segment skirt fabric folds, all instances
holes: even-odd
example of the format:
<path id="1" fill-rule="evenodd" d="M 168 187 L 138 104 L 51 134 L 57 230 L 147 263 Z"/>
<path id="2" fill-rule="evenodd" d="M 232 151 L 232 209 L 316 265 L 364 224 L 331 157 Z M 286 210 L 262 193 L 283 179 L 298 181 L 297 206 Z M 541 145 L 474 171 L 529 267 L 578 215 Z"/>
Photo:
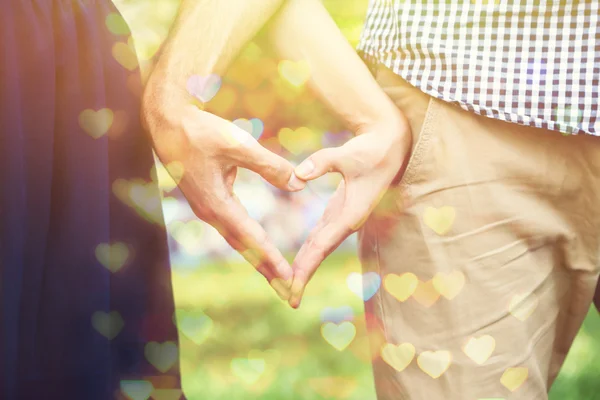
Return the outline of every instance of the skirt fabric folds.
<path id="1" fill-rule="evenodd" d="M 93 400 L 148 398 L 153 389 L 180 390 L 178 343 L 166 237 L 155 176 L 150 141 L 139 123 L 140 79 L 126 36 L 112 33 L 110 27 L 118 12 L 110 0 L 0 0 L 0 398 L 4 400 L 30 399 Z"/>

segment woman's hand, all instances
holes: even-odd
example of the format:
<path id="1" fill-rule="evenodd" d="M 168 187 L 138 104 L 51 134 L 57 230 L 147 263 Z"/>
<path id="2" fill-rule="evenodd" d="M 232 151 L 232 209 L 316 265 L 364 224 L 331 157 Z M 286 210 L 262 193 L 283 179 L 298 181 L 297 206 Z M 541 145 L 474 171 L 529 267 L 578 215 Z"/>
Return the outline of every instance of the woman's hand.
<path id="1" fill-rule="evenodd" d="M 157 154 L 165 166 L 175 162 L 181 163 L 184 172 L 179 184 L 191 207 L 197 216 L 217 229 L 232 247 L 236 250 L 262 274 L 285 301 L 289 298 L 292 270 L 289 264 L 267 236 L 263 228 L 251 218 L 234 193 L 233 186 L 238 167 L 250 169 L 278 188 L 288 191 L 301 190 L 306 184 L 294 177 L 292 164 L 260 145 L 249 133 L 230 122 L 217 116 L 201 110 L 191 103 L 190 99 L 180 94 L 164 95 L 152 76 L 145 92 L 142 116 L 149 131 Z"/>
<path id="2" fill-rule="evenodd" d="M 300 179 L 308 181 L 315 179 L 329 172 L 337 172 L 343 175 L 343 179 L 327 205 L 324 214 L 310 234 L 293 262 L 294 276 L 289 304 L 296 309 L 299 305 L 304 289 L 316 270 L 325 258 L 334 250 L 351 234 L 358 230 L 378 203 L 395 177 L 402 173 L 406 167 L 407 156 L 411 148 L 412 140 L 409 124 L 399 113 L 396 117 L 360 130 L 356 136 L 340 147 L 324 149 L 316 152 L 296 167 L 295 173 Z"/>

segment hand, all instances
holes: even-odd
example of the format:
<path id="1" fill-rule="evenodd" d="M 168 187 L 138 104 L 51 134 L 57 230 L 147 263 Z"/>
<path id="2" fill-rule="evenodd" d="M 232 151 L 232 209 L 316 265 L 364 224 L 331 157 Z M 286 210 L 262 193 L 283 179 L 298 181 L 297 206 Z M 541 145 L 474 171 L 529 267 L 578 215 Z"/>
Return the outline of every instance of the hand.
<path id="1" fill-rule="evenodd" d="M 247 132 L 226 120 L 202 110 L 190 103 L 189 99 L 179 95 L 163 96 L 159 90 L 154 91 L 150 81 L 144 96 L 142 117 L 151 135 L 157 155 L 166 166 L 175 161 L 182 164 L 184 173 L 179 185 L 195 214 L 201 219 L 216 228 L 232 247 L 236 250 L 261 273 L 284 300 L 289 299 L 292 274 L 292 269 L 281 253 L 273 244 L 262 227 L 250 217 L 232 190 L 238 167 L 250 169 L 278 188 L 287 191 L 296 191 L 304 188 L 306 183 L 295 178 L 292 164 L 263 147 Z"/>
<path id="2" fill-rule="evenodd" d="M 397 175 L 402 174 L 406 166 L 407 154 L 411 148 L 412 138 L 409 126 L 404 117 L 392 119 L 397 122 L 386 122 L 364 129 L 353 138 L 340 147 L 324 149 L 316 152 L 296 167 L 295 173 L 298 178 L 307 181 L 313 180 L 329 172 L 339 172 L 343 178 L 328 204 L 323 215 L 302 246 L 293 263 L 294 276 L 289 304 L 296 309 L 299 305 L 302 295 L 307 284 L 323 260 L 351 234 L 357 231 L 377 205 L 391 183 Z"/>

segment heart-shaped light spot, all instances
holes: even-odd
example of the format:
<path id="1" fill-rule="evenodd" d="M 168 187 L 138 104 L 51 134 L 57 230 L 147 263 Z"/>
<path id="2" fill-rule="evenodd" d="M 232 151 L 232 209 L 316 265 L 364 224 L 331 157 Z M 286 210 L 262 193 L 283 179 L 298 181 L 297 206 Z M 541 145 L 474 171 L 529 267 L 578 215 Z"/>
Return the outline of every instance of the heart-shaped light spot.
<path id="1" fill-rule="evenodd" d="M 108 313 L 101 311 L 96 311 L 92 316 L 92 325 L 96 331 L 97 331 L 103 336 L 110 340 L 114 339 L 121 331 L 124 326 L 124 322 L 119 312 L 115 311 Z"/>
<path id="2" fill-rule="evenodd" d="M 155 182 L 146 182 L 140 179 L 135 179 L 131 181 L 119 178 L 113 182 L 112 189 L 113 193 L 125 204 L 135 209 L 140 216 L 151 222 L 163 225 L 164 223 L 162 212 L 162 206 L 159 191 Z"/>
<path id="3" fill-rule="evenodd" d="M 169 231 L 171 235 L 180 246 L 188 253 L 193 254 L 202 247 L 202 238 L 204 234 L 204 223 L 199 220 L 192 220 L 187 222 L 175 221 L 169 224 Z"/>
<path id="4" fill-rule="evenodd" d="M 354 272 L 349 274 L 347 278 L 347 285 L 350 290 L 364 301 L 368 300 L 376 293 L 379 288 L 381 284 L 381 277 L 375 272 L 368 272 L 362 275 L 359 273 Z"/>
<path id="5" fill-rule="evenodd" d="M 412 273 L 405 273 L 399 276 L 395 274 L 387 274 L 384 280 L 384 288 L 394 297 L 399 301 L 402 302 L 406 301 L 415 291 L 417 289 L 419 281 L 417 277 Z"/>
<path id="6" fill-rule="evenodd" d="M 95 252 L 96 257 L 101 264 L 110 271 L 114 273 L 121 269 L 129 259 L 130 254 L 128 246 L 125 243 L 117 242 L 112 244 L 102 243 L 96 247 Z"/>
<path id="7" fill-rule="evenodd" d="M 112 34 L 117 35 L 128 35 L 131 33 L 128 25 L 124 18 L 120 14 L 115 12 L 112 12 L 107 15 L 105 19 L 105 23 L 108 29 Z"/>
<path id="8" fill-rule="evenodd" d="M 122 66 L 128 70 L 131 71 L 135 70 L 139 65 L 137 56 L 134 50 L 126 43 L 118 42 L 113 45 L 112 50 L 112 54 L 115 60 Z"/>
<path id="9" fill-rule="evenodd" d="M 176 311 L 177 325 L 180 331 L 188 338 L 193 341 L 196 345 L 200 345 L 205 342 L 212 332 L 214 324 L 213 321 L 210 317 L 199 310 L 193 311 L 188 311 L 179 309 Z"/>
<path id="10" fill-rule="evenodd" d="M 182 205 L 180 200 L 174 197 L 165 197 L 162 202 L 164 218 L 166 224 L 168 224 L 175 220 L 178 216 L 183 206 Z"/>
<path id="11" fill-rule="evenodd" d="M 120 387 L 121 391 L 128 399 L 135 400 L 147 400 L 150 396 L 154 389 L 152 383 L 144 380 L 120 380 Z"/>
<path id="12" fill-rule="evenodd" d="M 254 138 L 258 140 L 262 135 L 264 131 L 264 124 L 262 120 L 258 118 L 253 118 L 249 120 L 251 122 L 252 126 L 252 131 L 251 133 Z"/>
<path id="13" fill-rule="evenodd" d="M 501 384 L 512 392 L 516 391 L 526 380 L 528 376 L 528 369 L 524 367 L 517 367 L 515 368 L 510 368 L 506 369 L 501 378 Z"/>
<path id="14" fill-rule="evenodd" d="M 325 307 L 321 312 L 321 322 L 325 323 L 327 322 L 331 322 L 335 324 L 339 324 L 344 321 L 352 321 L 354 317 L 353 309 L 349 306 L 344 306 L 335 308 L 331 307 Z"/>
<path id="15" fill-rule="evenodd" d="M 457 296 L 462 289 L 465 283 L 465 277 L 463 273 L 459 271 L 454 271 L 450 273 L 438 273 L 433 277 L 432 282 L 433 286 L 441 295 L 450 300 Z"/>
<path id="16" fill-rule="evenodd" d="M 451 229 L 455 219 L 456 214 L 455 209 L 451 206 L 446 206 L 438 208 L 427 206 L 423 214 L 423 220 L 426 226 L 427 226 L 439 235 L 444 235 Z"/>
<path id="17" fill-rule="evenodd" d="M 403 343 L 399 345 L 394 345 L 387 342 L 382 348 L 381 352 L 381 356 L 384 361 L 389 365 L 399 372 L 403 371 L 412 361 L 415 355 L 415 348 L 412 344 L 408 343 Z"/>
<path id="18" fill-rule="evenodd" d="M 151 364 L 159 371 L 165 373 L 175 365 L 178 359 L 178 349 L 176 343 L 168 341 L 163 343 L 154 342 L 150 342 L 146 344 L 144 351 L 147 360 Z"/>
<path id="19" fill-rule="evenodd" d="M 112 110 L 107 108 L 96 111 L 91 109 L 87 109 L 81 112 L 79 116 L 79 124 L 82 129 L 93 138 L 97 139 L 105 135 L 112 126 L 114 115 Z"/>
<path id="20" fill-rule="evenodd" d="M 304 153 L 313 152 L 319 149 L 321 145 L 320 143 L 321 139 L 318 133 L 306 127 L 301 127 L 294 130 L 287 128 L 283 128 L 279 131 L 278 136 L 279 141 L 284 148 L 290 152 L 296 155 Z"/>
<path id="21" fill-rule="evenodd" d="M 220 132 L 223 138 L 227 141 L 228 145 L 233 147 L 250 145 L 251 143 L 256 141 L 250 133 L 242 127 L 244 126 L 249 129 L 252 129 L 250 122 L 246 120 L 247 124 L 240 120 L 235 120 L 238 122 L 226 125 L 224 127 Z"/>
<path id="22" fill-rule="evenodd" d="M 240 118 L 235 120 L 234 119 L 233 124 L 234 124 L 240 128 L 251 134 L 252 134 L 253 128 L 252 124 L 248 119 L 242 118 Z"/>
<path id="23" fill-rule="evenodd" d="M 183 393 L 181 389 L 155 389 L 152 393 L 152 399 L 157 400 L 179 400 L 181 397 Z"/>
<path id="24" fill-rule="evenodd" d="M 413 294 L 413 298 L 419 303 L 425 307 L 430 307 L 438 300 L 440 296 L 439 292 L 435 289 L 433 285 L 432 280 L 426 281 L 428 282 L 419 281 L 418 285 L 416 289 Z"/>
<path id="25" fill-rule="evenodd" d="M 131 182 L 128 193 L 134 207 L 139 211 L 141 215 L 154 222 L 162 222 L 162 208 L 160 196 L 157 186 L 152 182 Z"/>
<path id="26" fill-rule="evenodd" d="M 354 325 L 350 321 L 345 321 L 338 325 L 330 322 L 326 323 L 321 326 L 321 333 L 325 340 L 331 345 L 339 351 L 343 351 L 353 340 L 356 334 L 356 329 Z"/>
<path id="27" fill-rule="evenodd" d="M 186 86 L 188 93 L 203 102 L 208 102 L 216 95 L 219 90 L 221 86 L 221 77 L 215 74 L 211 74 L 207 76 L 193 75 L 188 78 Z"/>
<path id="28" fill-rule="evenodd" d="M 234 375 L 245 383 L 250 385 L 256 382 L 264 373 L 266 364 L 264 359 L 233 358 L 231 362 L 231 370 Z"/>
<path id="29" fill-rule="evenodd" d="M 488 335 L 484 335 L 478 338 L 473 337 L 469 339 L 463 350 L 468 357 L 476 363 L 480 365 L 484 363 L 488 360 L 495 348 L 495 340 L 492 336 Z"/>
<path id="30" fill-rule="evenodd" d="M 264 125 L 262 121 L 257 118 L 253 118 L 249 120 L 244 118 L 240 118 L 233 121 L 233 125 L 234 124 L 252 135 L 254 139 L 258 140 L 262 134 L 264 129 Z"/>
<path id="31" fill-rule="evenodd" d="M 420 369 L 427 374 L 433 378 L 436 379 L 442 375 L 449 367 L 451 362 L 451 353 L 448 351 L 427 351 L 420 354 L 417 359 L 417 363 Z"/>
<path id="32" fill-rule="evenodd" d="M 535 310 L 539 304 L 539 300 L 536 294 L 532 292 L 528 294 L 518 294 L 512 297 L 509 306 L 509 312 L 516 318 L 524 322 Z"/>
<path id="33" fill-rule="evenodd" d="M 152 167 L 151 175 L 154 177 L 155 175 L 161 189 L 166 192 L 169 192 L 176 188 L 182 178 L 184 174 L 184 167 L 182 163 L 177 161 L 175 161 L 166 165 L 159 163 Z"/>
<path id="34" fill-rule="evenodd" d="M 288 60 L 282 60 L 278 66 L 278 70 L 281 76 L 291 84 L 296 87 L 304 85 L 310 77 L 311 69 L 309 63 L 305 60 L 300 60 L 296 62 Z"/>
<path id="35" fill-rule="evenodd" d="M 165 39 L 164 33 L 160 33 L 153 29 L 136 29 L 135 46 L 136 52 L 140 61 L 150 61 L 154 56 L 158 50 Z"/>

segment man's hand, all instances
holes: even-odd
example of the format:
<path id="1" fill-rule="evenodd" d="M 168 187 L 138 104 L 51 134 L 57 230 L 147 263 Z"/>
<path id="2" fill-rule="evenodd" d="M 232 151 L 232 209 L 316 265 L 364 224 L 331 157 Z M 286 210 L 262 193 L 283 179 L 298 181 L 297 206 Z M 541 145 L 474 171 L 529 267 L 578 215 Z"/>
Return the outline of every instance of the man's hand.
<path id="1" fill-rule="evenodd" d="M 292 164 L 263 147 L 247 132 L 226 120 L 204 111 L 178 97 L 169 97 L 167 102 L 157 94 L 151 80 L 144 98 L 144 119 L 152 138 L 157 155 L 166 166 L 173 162 L 182 163 L 184 173 L 179 185 L 196 215 L 217 229 L 232 247 L 239 252 L 265 277 L 284 300 L 289 298 L 289 287 L 291 283 L 292 269 L 281 253 L 273 244 L 262 227 L 250 217 L 234 193 L 233 188 L 237 167 L 247 168 L 259 174 L 274 186 L 287 191 L 298 191 L 306 184 L 294 177 Z"/>
<path id="2" fill-rule="evenodd" d="M 294 276 L 289 304 L 296 309 L 299 305 L 302 295 L 307 284 L 323 260 L 351 234 L 358 230 L 378 203 L 392 181 L 406 166 L 405 162 L 412 143 L 409 125 L 399 114 L 398 117 L 368 128 L 340 147 L 324 149 L 316 152 L 296 167 L 295 173 L 300 179 L 308 181 L 315 179 L 329 172 L 342 173 L 343 179 L 330 200 L 322 217 L 315 228 L 311 232 L 293 262 Z"/>

